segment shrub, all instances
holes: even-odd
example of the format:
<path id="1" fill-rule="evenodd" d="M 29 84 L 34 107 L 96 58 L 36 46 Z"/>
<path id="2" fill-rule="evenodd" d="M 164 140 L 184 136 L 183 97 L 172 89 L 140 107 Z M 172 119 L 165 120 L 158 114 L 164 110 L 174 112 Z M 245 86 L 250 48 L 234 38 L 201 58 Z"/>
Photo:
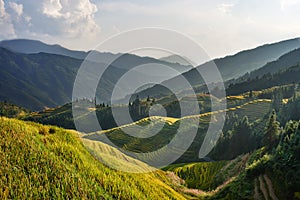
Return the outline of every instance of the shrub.
<path id="1" fill-rule="evenodd" d="M 39 134 L 44 135 L 48 134 L 49 132 L 49 128 L 45 126 L 41 126 L 40 128 L 39 126 Z"/>

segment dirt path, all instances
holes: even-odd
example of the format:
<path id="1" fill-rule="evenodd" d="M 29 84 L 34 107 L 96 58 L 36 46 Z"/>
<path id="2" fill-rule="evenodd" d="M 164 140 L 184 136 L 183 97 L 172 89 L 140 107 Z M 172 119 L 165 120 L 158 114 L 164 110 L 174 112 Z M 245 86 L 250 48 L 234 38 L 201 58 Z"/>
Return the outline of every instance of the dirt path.
<path id="1" fill-rule="evenodd" d="M 263 177 L 261 176 L 259 176 L 260 189 L 263 194 L 265 200 L 269 200 L 268 196 L 268 192 L 264 182 L 263 179 Z"/>
<path id="2" fill-rule="evenodd" d="M 258 179 L 255 179 L 254 182 L 255 189 L 254 190 L 254 197 L 253 195 L 254 200 L 262 200 L 261 195 L 259 193 Z"/>
<path id="3" fill-rule="evenodd" d="M 254 197 L 253 195 L 254 200 L 261 200 L 262 198 L 259 192 L 259 189 L 263 195 L 263 199 L 266 200 L 279 200 L 275 194 L 272 183 L 268 176 L 265 173 L 264 175 L 260 175 L 258 179 L 255 179 L 254 184 Z"/>
<path id="4" fill-rule="evenodd" d="M 266 174 L 263 176 L 268 187 L 270 197 L 274 200 L 279 200 L 275 194 L 274 192 L 272 183 L 268 176 Z"/>

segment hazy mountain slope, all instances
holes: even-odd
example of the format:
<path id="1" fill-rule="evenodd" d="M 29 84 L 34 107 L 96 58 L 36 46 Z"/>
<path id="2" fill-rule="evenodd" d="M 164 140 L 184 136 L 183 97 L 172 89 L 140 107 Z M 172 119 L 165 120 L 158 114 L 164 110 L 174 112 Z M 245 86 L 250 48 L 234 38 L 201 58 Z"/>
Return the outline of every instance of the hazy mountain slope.
<path id="1" fill-rule="evenodd" d="M 24 54 L 14 53 L 0 47 L 0 86 L 1 90 L 0 99 L 9 101 L 15 104 L 34 110 L 39 110 L 45 107 L 55 107 L 71 101 L 73 86 L 77 71 L 81 64 L 82 60 L 76 59 L 69 57 L 58 55 L 42 53 L 34 54 Z M 112 85 L 111 81 L 117 80 L 117 77 L 124 73 L 120 68 L 110 67 L 105 78 L 102 81 L 103 84 L 108 86 Z M 91 78 L 96 75 L 91 74 L 86 74 Z M 101 67 L 101 64 L 95 64 L 95 67 Z M 99 92 L 105 93 L 106 91 L 100 90 Z"/>
<path id="2" fill-rule="evenodd" d="M 117 171 L 113 170 L 99 162 L 87 151 L 78 137 L 76 132 L 53 127 L 44 126 L 33 123 L 27 123 L 13 119 L 1 118 L 0 119 L 0 145 L 1 149 L 0 154 L 1 161 L 0 170 L 0 199 L 40 199 L 46 198 L 55 199 L 71 199 L 75 198 L 94 199 L 184 199 L 184 197 L 177 193 L 170 187 L 171 183 L 164 173 L 160 171 L 154 173 L 132 174 Z M 126 163 L 133 159 L 129 158 L 108 146 L 97 142 L 97 146 L 107 150 L 101 154 L 109 157 L 110 153 L 119 155 L 118 163 Z"/>
<path id="3" fill-rule="evenodd" d="M 172 63 L 178 63 L 182 65 L 190 65 L 189 61 L 190 62 L 187 58 L 184 58 L 178 55 L 173 55 L 175 54 L 168 56 L 159 58 L 159 60 L 160 60 Z"/>
<path id="4" fill-rule="evenodd" d="M 241 76 L 248 72 L 255 70 L 263 66 L 269 62 L 276 60 L 281 56 L 291 51 L 300 47 L 300 42 L 299 38 L 283 41 L 276 43 L 263 45 L 256 48 L 240 52 L 234 55 L 216 59 L 203 64 L 196 68 L 208 67 L 208 69 L 212 64 L 213 61 L 218 68 L 224 80 L 224 81 Z M 170 91 L 166 90 L 162 87 L 158 85 L 159 86 L 154 86 L 139 93 L 140 97 L 145 97 L 148 95 L 159 97 L 166 95 L 170 95 Z M 204 83 L 203 80 L 195 68 L 189 71 L 182 74 L 190 83 L 194 87 Z M 165 80 L 164 84 L 174 86 L 178 91 L 186 89 L 177 84 L 179 82 L 177 77 L 174 78 L 166 81 Z"/>
<path id="5" fill-rule="evenodd" d="M 0 96 L 0 100 L 7 100 L 30 109 L 37 110 L 47 107 L 52 107 L 63 104 L 70 101 L 74 82 L 77 71 L 81 65 L 84 57 L 88 54 L 86 52 L 74 51 L 69 50 L 57 45 L 48 45 L 39 41 L 29 40 L 13 40 L 9 41 L 2 41 L 0 44 L 0 69 L 1 73 L 0 76 L 2 92 Z M 118 57 L 108 68 L 101 79 L 97 97 L 98 102 L 110 102 L 112 90 L 121 76 L 135 67 L 140 65 L 149 64 L 150 71 L 157 69 L 155 66 L 162 65 L 166 65 L 178 71 L 176 72 L 161 71 L 158 76 L 146 72 L 133 70 L 138 81 L 146 80 L 157 80 L 162 81 L 169 77 L 174 76 L 191 68 L 190 67 L 177 64 L 169 63 L 148 57 L 141 57 L 130 54 L 121 55 L 108 53 L 93 52 L 97 57 L 97 63 L 91 64 L 95 69 L 107 67 L 104 63 L 113 58 Z M 131 91 L 133 86 L 129 84 L 124 84 L 120 86 L 125 94 L 116 98 L 122 98 Z M 96 78 L 94 71 L 87 75 L 91 78 Z"/>
<path id="6" fill-rule="evenodd" d="M 75 78 L 78 70 L 81 65 L 83 60 L 61 55 L 44 53 L 30 54 L 15 53 L 3 48 L 0 48 L 0 87 L 1 89 L 0 100 L 6 100 L 18 105 L 34 110 L 39 110 L 45 107 L 55 107 L 70 102 Z M 152 63 L 156 64 L 164 62 L 149 58 L 143 58 L 129 54 L 125 54 L 118 60 L 108 67 L 100 81 L 100 86 L 97 90 L 97 98 L 98 102 L 110 102 L 112 90 L 121 76 L 136 65 Z M 137 80 L 150 79 L 156 79 L 158 78 L 151 75 L 137 71 L 135 72 Z M 106 64 L 100 63 L 90 63 L 90 67 L 97 68 L 104 68 Z M 125 93 L 131 90 L 133 86 L 124 84 L 120 86 Z M 92 72 L 85 75 L 92 79 L 97 78 L 95 73 Z M 164 63 L 167 65 L 180 68 L 182 66 L 180 65 Z M 160 79 L 164 81 L 164 75 L 162 72 Z M 116 63 L 119 67 L 114 67 Z M 122 98 L 123 96 L 118 97 Z"/>
<path id="7" fill-rule="evenodd" d="M 297 49 L 283 55 L 277 60 L 267 63 L 266 65 L 254 71 L 253 71 L 249 74 L 247 74 L 243 76 L 239 79 L 236 81 L 243 81 L 250 78 L 251 79 L 253 79 L 257 77 L 261 77 L 266 74 L 270 73 L 271 74 L 278 72 L 292 66 L 294 66 L 300 63 L 300 49 Z"/>
<path id="8" fill-rule="evenodd" d="M 277 86 L 289 84 L 299 83 L 300 69 L 300 65 L 296 65 L 296 66 L 289 67 L 278 72 L 273 74 L 266 74 L 264 75 L 260 78 L 255 78 L 246 80 L 243 82 L 230 85 L 226 90 L 228 96 L 229 95 L 233 95 L 238 94 L 252 90 L 261 90 L 275 86 Z"/>
<path id="9" fill-rule="evenodd" d="M 25 39 L 16 39 L 14 40 L 5 40 L 0 42 L 0 47 L 5 48 L 14 52 L 29 54 L 44 52 L 45 53 L 62 55 L 71 57 L 79 59 L 83 59 L 91 52 L 78 51 L 70 50 L 59 45 L 51 45 L 44 43 L 40 41 Z M 164 65 L 170 66 L 174 69 L 181 73 L 191 69 L 191 66 L 187 66 L 187 64 L 183 65 L 178 64 L 166 61 L 163 61 L 149 57 L 142 57 L 132 54 L 125 54 L 120 57 L 119 58 L 120 54 L 115 54 L 107 52 L 103 52 L 93 51 L 93 53 L 97 55 L 97 61 L 101 63 L 107 63 L 112 60 L 118 58 L 112 65 L 116 66 L 119 68 L 128 70 L 133 68 L 133 66 L 142 65 L 148 63 L 158 63 Z"/>
<path id="10" fill-rule="evenodd" d="M 0 42 L 0 47 L 5 48 L 14 52 L 29 54 L 38 53 L 42 52 L 52 54 L 57 54 L 61 55 L 68 56 L 79 59 L 83 59 L 87 56 L 87 52 L 81 51 L 73 51 L 65 48 L 59 45 L 49 45 L 37 40 L 21 39 L 16 39 L 14 40 L 5 40 Z"/>

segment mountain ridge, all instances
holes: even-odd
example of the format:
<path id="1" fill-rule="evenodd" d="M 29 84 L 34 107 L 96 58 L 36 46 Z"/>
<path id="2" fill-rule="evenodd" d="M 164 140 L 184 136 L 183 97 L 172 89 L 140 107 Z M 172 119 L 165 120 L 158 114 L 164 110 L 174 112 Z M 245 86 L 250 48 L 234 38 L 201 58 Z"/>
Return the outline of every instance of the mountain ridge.
<path id="1" fill-rule="evenodd" d="M 216 65 L 219 70 L 224 81 L 227 81 L 233 78 L 236 78 L 263 66 L 269 62 L 276 60 L 281 56 L 300 47 L 300 42 L 299 38 L 291 39 L 269 44 L 262 45 L 252 49 L 246 50 L 241 51 L 233 55 L 226 56 L 222 58 L 217 58 L 200 65 L 193 69 L 182 74 L 183 77 L 188 80 L 192 87 L 196 87 L 204 84 L 204 80 L 198 72 L 197 70 L 198 69 L 203 68 L 209 69 L 211 65 Z M 171 95 L 170 91 L 166 91 L 164 88 L 159 85 L 156 85 L 152 87 L 138 93 L 140 97 L 147 97 L 148 94 L 154 97 L 160 97 L 164 95 Z M 178 82 L 179 77 L 174 77 L 174 78 L 167 80 L 162 83 L 165 85 L 170 85 L 174 86 Z M 173 88 L 178 92 L 185 89 L 178 86 Z"/>

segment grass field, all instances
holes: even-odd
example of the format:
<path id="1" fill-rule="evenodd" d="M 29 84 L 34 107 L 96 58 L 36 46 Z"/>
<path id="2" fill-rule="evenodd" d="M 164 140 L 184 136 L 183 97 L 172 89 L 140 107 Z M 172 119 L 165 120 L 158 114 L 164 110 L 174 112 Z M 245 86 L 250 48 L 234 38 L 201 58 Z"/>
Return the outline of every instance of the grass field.
<path id="1" fill-rule="evenodd" d="M 50 126 L 44 126 L 39 124 L 0 117 L 0 158 L 1 162 L 0 173 L 0 199 L 76 199 L 80 196 L 80 199 L 184 199 L 184 197 L 171 188 L 171 183 L 164 172 L 160 171 L 151 173 L 137 174 L 133 174 L 117 171 L 105 166 L 94 157 L 85 147 L 78 136 L 77 132 Z M 90 142 L 96 147 L 101 149 L 101 156 L 108 159 L 112 153 L 116 154 L 120 164 L 124 164 L 129 159 L 128 166 L 138 165 L 144 167 L 140 162 L 130 159 L 116 150 L 109 147 L 98 142 Z M 97 152 L 94 152 L 97 157 Z"/>

